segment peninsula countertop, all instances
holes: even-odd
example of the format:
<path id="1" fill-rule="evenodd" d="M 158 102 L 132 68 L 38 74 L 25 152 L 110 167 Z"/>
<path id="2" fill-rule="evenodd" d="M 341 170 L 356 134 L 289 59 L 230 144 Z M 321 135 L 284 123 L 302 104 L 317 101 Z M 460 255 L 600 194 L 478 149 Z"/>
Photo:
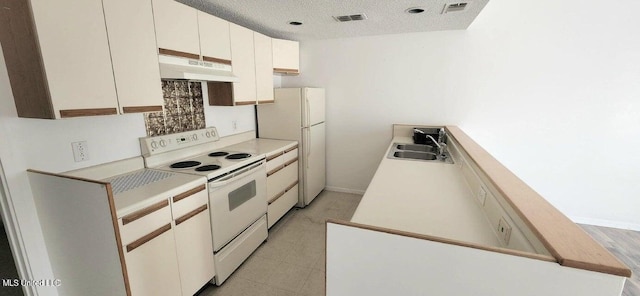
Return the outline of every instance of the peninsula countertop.
<path id="1" fill-rule="evenodd" d="M 351 220 L 352 222 L 387 228 L 490 246 L 499 247 L 500 243 L 488 224 L 486 219 L 462 175 L 458 166 L 441 162 L 434 162 L 387 158 L 389 150 L 387 150 L 368 188 Z M 392 149 L 394 143 L 414 143 L 410 137 L 394 137 L 388 149 Z"/>
<path id="2" fill-rule="evenodd" d="M 391 232 L 397 231 L 448 240 L 452 243 L 480 248 L 543 260 L 553 260 L 564 266 L 628 277 L 632 272 L 614 256 L 499 162 L 456 126 L 446 126 L 447 135 L 456 143 L 456 147 L 465 153 L 465 161 L 474 163 L 519 218 L 532 235 L 538 240 L 551 256 L 518 251 L 510 252 L 500 246 L 500 242 L 488 222 L 458 166 L 454 164 L 387 158 L 388 149 L 350 222 L 387 229 Z M 389 147 L 395 143 L 411 143 L 412 125 L 394 125 L 394 136 Z"/>

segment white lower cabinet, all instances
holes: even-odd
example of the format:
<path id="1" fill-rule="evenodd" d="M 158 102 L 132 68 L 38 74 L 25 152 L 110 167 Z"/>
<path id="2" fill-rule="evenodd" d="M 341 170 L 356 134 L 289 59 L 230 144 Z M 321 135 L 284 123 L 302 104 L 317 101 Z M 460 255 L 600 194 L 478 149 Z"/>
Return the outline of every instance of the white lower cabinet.
<path id="1" fill-rule="evenodd" d="M 128 277 L 132 296 L 161 295 L 173 296 L 178 295 L 188 296 L 194 294 L 215 276 L 214 262 L 208 201 L 208 194 L 205 184 L 197 187 L 137 211 L 119 219 L 119 224 Z"/>
<path id="2" fill-rule="evenodd" d="M 174 231 L 171 227 L 171 224 L 166 224 L 169 228 L 159 235 L 129 251 L 130 247 L 126 246 L 124 251 L 130 288 L 132 296 L 158 296 L 165 295 L 170 296 L 181 295 L 181 283 L 179 279 L 179 274 L 178 261 L 176 255 L 176 245 L 174 239 Z"/>
<path id="3" fill-rule="evenodd" d="M 267 156 L 267 187 L 268 209 L 267 213 L 268 227 L 270 228 L 298 202 L 298 150 L 296 145 L 273 153 L 271 157 Z"/>
<path id="4" fill-rule="evenodd" d="M 181 286 L 182 286 L 182 295 L 193 295 L 207 282 L 213 278 L 215 274 L 214 268 L 213 249 L 212 245 L 209 209 L 205 208 L 204 210 L 178 224 L 181 220 L 176 221 L 175 232 L 176 250 L 178 261 Z"/>

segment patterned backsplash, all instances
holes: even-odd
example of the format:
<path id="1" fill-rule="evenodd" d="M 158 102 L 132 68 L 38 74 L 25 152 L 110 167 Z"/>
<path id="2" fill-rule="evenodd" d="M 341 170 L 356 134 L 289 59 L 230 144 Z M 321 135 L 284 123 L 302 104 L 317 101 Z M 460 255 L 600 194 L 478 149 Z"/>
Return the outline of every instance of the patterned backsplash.
<path id="1" fill-rule="evenodd" d="M 164 111 L 145 113 L 144 117 L 147 134 L 147 136 L 156 136 L 169 134 L 205 128 L 205 119 L 201 83 L 183 80 L 162 80 L 162 87 L 164 102 Z"/>

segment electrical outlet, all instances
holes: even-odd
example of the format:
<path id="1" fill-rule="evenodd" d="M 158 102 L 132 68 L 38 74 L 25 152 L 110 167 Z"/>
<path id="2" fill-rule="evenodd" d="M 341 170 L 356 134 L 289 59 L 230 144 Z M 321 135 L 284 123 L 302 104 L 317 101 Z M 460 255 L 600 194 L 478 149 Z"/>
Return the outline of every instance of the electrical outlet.
<path id="1" fill-rule="evenodd" d="M 503 216 L 499 221 L 498 228 L 498 234 L 499 236 L 502 240 L 505 245 L 508 245 L 509 243 L 512 228 Z"/>
<path id="2" fill-rule="evenodd" d="M 234 131 L 237 130 L 237 120 L 233 120 L 232 123 L 232 128 Z"/>
<path id="3" fill-rule="evenodd" d="M 71 142 L 73 154 L 75 162 L 79 162 L 88 160 L 89 159 L 89 155 L 88 146 L 86 141 L 81 141 L 77 142 Z"/>
<path id="4" fill-rule="evenodd" d="M 481 205 L 484 206 L 486 200 L 487 190 L 483 187 L 485 186 L 480 186 L 479 193 L 478 191 L 477 197 Z"/>

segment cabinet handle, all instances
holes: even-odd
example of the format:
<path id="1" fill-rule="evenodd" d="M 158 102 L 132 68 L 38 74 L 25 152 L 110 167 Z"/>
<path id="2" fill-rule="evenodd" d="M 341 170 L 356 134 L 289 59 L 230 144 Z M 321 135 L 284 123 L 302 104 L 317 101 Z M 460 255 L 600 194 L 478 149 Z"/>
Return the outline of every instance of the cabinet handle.
<path id="1" fill-rule="evenodd" d="M 298 161 L 297 159 L 293 159 L 284 164 L 285 167 L 290 165 Z"/>
<path id="2" fill-rule="evenodd" d="M 287 192 L 285 191 L 283 191 L 279 193 L 268 201 L 268 204 L 270 204 L 274 202 L 281 197 Z"/>
<path id="3" fill-rule="evenodd" d="M 296 144 L 296 145 L 284 151 L 284 153 L 287 153 L 292 151 L 298 148 L 298 144 Z"/>
<path id="4" fill-rule="evenodd" d="M 273 170 L 267 173 L 267 177 L 268 177 L 276 173 L 285 167 L 286 166 L 282 165 Z"/>
<path id="5" fill-rule="evenodd" d="M 266 158 L 266 160 L 267 162 L 277 158 L 283 155 L 283 152 L 278 152 L 280 153 L 277 153 Z"/>
<path id="6" fill-rule="evenodd" d="M 108 115 L 114 115 L 118 113 L 117 108 L 94 108 L 92 109 L 77 109 L 59 110 L 60 115 L 62 118 L 79 117 L 89 116 Z"/>
<path id="7" fill-rule="evenodd" d="M 123 225 L 125 225 L 139 219 L 165 207 L 169 205 L 168 200 L 164 200 L 160 202 L 143 209 L 123 217 L 122 220 Z"/>
<path id="8" fill-rule="evenodd" d="M 173 197 L 173 201 L 174 203 L 186 198 L 197 193 L 206 189 L 206 184 L 205 186 L 204 184 L 197 187 L 182 193 L 177 195 Z"/>
<path id="9" fill-rule="evenodd" d="M 289 186 L 283 191 L 279 193 L 268 201 L 268 204 L 271 204 L 288 192 L 297 185 L 298 185 L 298 181 L 296 180 L 293 184 Z"/>
<path id="10" fill-rule="evenodd" d="M 201 206 L 194 210 L 175 220 L 175 224 L 176 226 L 184 222 L 193 217 L 206 210 L 207 210 L 208 206 L 206 204 L 202 206 Z"/>
<path id="11" fill-rule="evenodd" d="M 297 75 L 299 74 L 299 70 L 298 69 L 280 68 L 273 68 L 273 70 L 275 73 L 279 73 L 291 75 Z"/>
<path id="12" fill-rule="evenodd" d="M 297 185 L 298 185 L 298 181 L 296 179 L 296 181 L 285 189 L 285 192 L 287 192 L 291 190 L 291 189 Z"/>
<path id="13" fill-rule="evenodd" d="M 129 106 L 127 107 L 123 107 L 122 109 L 124 113 L 134 113 L 153 112 L 162 112 L 164 107 L 160 106 Z"/>
<path id="14" fill-rule="evenodd" d="M 237 106 L 246 105 L 255 105 L 256 103 L 256 101 L 242 101 L 238 102 L 235 102 L 236 107 Z"/>
<path id="15" fill-rule="evenodd" d="M 232 65 L 232 61 L 231 60 L 223 59 L 212 57 L 206 56 L 202 56 L 203 60 L 203 61 L 212 62 L 223 64 L 231 66 Z"/>
<path id="16" fill-rule="evenodd" d="M 158 229 L 127 245 L 127 252 L 130 252 L 146 243 L 147 242 L 159 236 L 165 232 L 171 229 L 171 225 L 170 223 L 166 225 L 165 225 Z"/>
<path id="17" fill-rule="evenodd" d="M 188 58 L 198 60 L 200 59 L 200 55 L 184 52 L 173 50 L 161 48 L 158 48 L 158 52 L 159 54 L 175 56 L 180 57 Z"/>

